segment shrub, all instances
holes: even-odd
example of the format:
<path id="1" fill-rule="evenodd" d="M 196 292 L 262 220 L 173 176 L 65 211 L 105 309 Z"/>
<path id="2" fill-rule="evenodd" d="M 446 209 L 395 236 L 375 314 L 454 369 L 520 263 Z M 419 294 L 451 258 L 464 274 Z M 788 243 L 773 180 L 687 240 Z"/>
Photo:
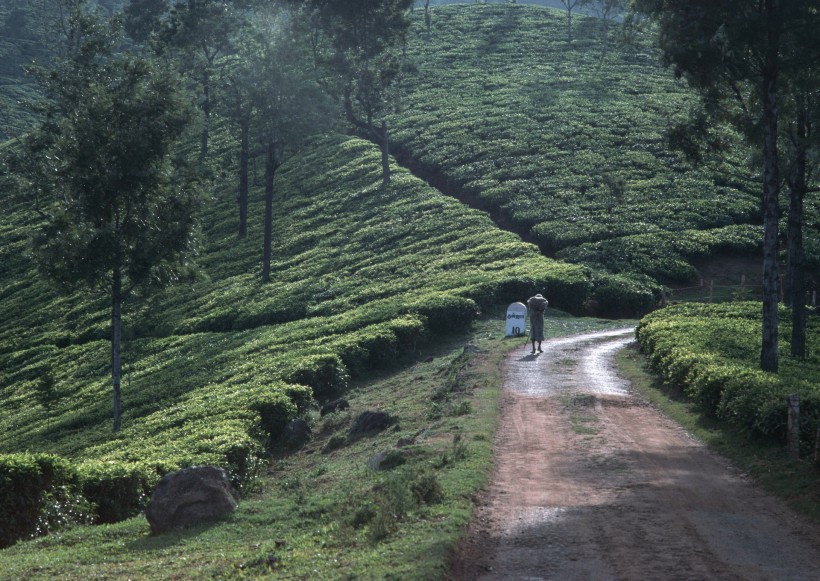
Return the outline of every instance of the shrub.
<path id="1" fill-rule="evenodd" d="M 0 456 L 0 547 L 7 547 L 19 540 L 45 534 L 75 523 L 88 522 L 91 518 L 90 507 L 81 494 L 77 473 L 67 460 L 54 455 L 25 453 Z"/>
<path id="2" fill-rule="evenodd" d="M 442 501 L 444 495 L 443 490 L 437 477 L 434 472 L 422 472 L 417 475 L 411 485 L 411 491 L 414 497 L 419 504 L 435 504 Z"/>
<path id="3" fill-rule="evenodd" d="M 460 331 L 469 327 L 478 315 L 478 309 L 474 300 L 457 296 L 440 293 L 436 294 L 431 293 L 426 295 L 408 307 L 410 311 L 425 317 L 430 330 L 435 333 L 447 333 Z"/>
<path id="4" fill-rule="evenodd" d="M 398 349 L 415 351 L 417 344 L 424 341 L 427 338 L 426 319 L 418 315 L 406 315 L 391 320 L 387 324 L 387 328 L 395 335 Z"/>
<path id="5" fill-rule="evenodd" d="M 78 468 L 83 494 L 95 507 L 95 523 L 113 523 L 132 517 L 143 510 L 152 490 L 162 475 L 155 469 L 142 464 L 132 464 L 117 462 L 106 462 L 86 460 Z"/>
<path id="6" fill-rule="evenodd" d="M 594 287 L 593 302 L 590 309 L 594 314 L 601 316 L 624 317 L 633 317 L 646 314 L 654 308 L 661 293 L 661 287 L 646 277 L 634 275 L 611 275 L 598 272 L 593 280 Z"/>
<path id="7" fill-rule="evenodd" d="M 262 430 L 270 439 L 276 439 L 282 434 L 288 422 L 296 418 L 307 407 L 307 403 L 311 400 L 312 393 L 309 387 L 289 385 L 287 390 L 274 386 L 254 390 L 249 394 L 247 402 L 243 402 L 251 410 L 258 412 Z"/>
<path id="8" fill-rule="evenodd" d="M 801 394 L 801 438 L 803 447 L 810 446 L 815 437 L 820 410 L 820 394 L 814 384 L 818 366 L 816 356 L 797 361 L 783 355 L 779 374 L 765 373 L 759 370 L 757 358 L 759 351 L 748 346 L 756 342 L 761 328 L 759 302 L 675 305 L 655 312 L 643 318 L 635 334 L 654 367 L 664 380 L 680 387 L 702 412 L 723 422 L 728 426 L 746 435 L 756 434 L 783 442 L 787 420 L 786 395 L 793 393 Z M 809 337 L 818 337 L 817 320 L 809 319 Z"/>

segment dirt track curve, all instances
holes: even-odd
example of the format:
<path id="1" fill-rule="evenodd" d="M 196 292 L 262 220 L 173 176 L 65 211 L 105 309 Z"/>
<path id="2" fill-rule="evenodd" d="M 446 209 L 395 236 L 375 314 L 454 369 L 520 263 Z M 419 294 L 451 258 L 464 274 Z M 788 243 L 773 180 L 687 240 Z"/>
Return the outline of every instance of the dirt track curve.
<path id="1" fill-rule="evenodd" d="M 634 338 L 632 328 L 547 341 L 542 354 L 530 355 L 529 348 L 513 351 L 507 358 L 501 424 L 496 443 L 496 462 L 492 483 L 481 499 L 467 538 L 462 544 L 453 571 L 454 579 L 654 580 L 820 580 L 820 530 L 794 515 L 781 502 L 764 494 L 728 464 L 631 391 L 628 383 L 616 377 L 611 358 Z"/>

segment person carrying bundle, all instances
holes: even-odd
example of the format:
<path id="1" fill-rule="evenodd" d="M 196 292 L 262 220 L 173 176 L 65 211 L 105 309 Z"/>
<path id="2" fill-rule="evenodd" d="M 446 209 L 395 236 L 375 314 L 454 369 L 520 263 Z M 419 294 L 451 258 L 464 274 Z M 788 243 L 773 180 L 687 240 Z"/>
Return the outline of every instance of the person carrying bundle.
<path id="1" fill-rule="evenodd" d="M 537 351 L 542 353 L 541 343 L 544 339 L 544 313 L 548 305 L 548 301 L 541 294 L 537 294 L 527 300 L 528 314 L 530 318 L 530 339 L 532 342 L 532 354 L 536 352 L 536 341 L 538 345 Z"/>

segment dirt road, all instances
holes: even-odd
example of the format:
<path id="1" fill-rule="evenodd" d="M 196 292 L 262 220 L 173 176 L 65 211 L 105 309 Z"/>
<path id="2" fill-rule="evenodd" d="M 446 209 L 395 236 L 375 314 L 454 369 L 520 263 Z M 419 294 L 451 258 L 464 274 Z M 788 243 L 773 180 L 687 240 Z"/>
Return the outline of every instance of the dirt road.
<path id="1" fill-rule="evenodd" d="M 780 502 L 765 495 L 730 466 L 631 391 L 628 383 L 616 377 L 611 362 L 615 352 L 633 340 L 633 330 L 625 329 L 544 342 L 544 353 L 533 355 L 523 348 L 508 355 L 502 421 L 496 444 L 496 464 L 492 484 L 482 498 L 466 541 L 462 545 L 452 574 L 456 579 L 657 580 L 820 580 L 820 532 L 788 511 Z"/>

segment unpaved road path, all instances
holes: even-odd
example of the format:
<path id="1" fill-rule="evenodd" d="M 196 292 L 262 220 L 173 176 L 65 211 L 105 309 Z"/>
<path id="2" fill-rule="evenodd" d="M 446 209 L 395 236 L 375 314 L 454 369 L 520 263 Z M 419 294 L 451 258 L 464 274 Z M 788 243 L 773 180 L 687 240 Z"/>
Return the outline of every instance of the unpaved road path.
<path id="1" fill-rule="evenodd" d="M 462 544 L 452 573 L 455 579 L 656 580 L 820 580 L 820 530 L 792 514 L 782 503 L 764 494 L 721 458 L 716 456 L 632 391 L 628 383 L 616 377 L 612 363 L 614 353 L 634 339 L 632 328 L 545 341 L 543 354 L 532 355 L 522 348 L 508 355 L 501 424 L 496 443 L 496 463 L 492 483 L 482 497 L 467 538 Z"/>

